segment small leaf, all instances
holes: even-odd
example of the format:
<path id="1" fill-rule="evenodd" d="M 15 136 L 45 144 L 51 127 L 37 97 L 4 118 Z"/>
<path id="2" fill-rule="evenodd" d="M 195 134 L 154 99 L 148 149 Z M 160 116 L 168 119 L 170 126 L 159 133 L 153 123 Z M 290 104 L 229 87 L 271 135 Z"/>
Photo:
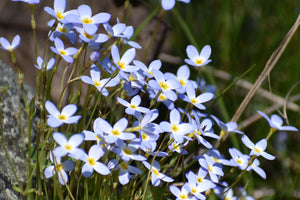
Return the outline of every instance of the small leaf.
<path id="1" fill-rule="evenodd" d="M 16 192 L 23 193 L 23 189 L 20 188 L 14 185 L 13 184 L 13 188 Z"/>

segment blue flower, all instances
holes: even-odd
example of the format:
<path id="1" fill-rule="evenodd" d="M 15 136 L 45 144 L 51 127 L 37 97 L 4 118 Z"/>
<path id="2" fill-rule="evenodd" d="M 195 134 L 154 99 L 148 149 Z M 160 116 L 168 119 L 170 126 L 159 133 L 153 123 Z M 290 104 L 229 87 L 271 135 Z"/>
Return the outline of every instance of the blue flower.
<path id="1" fill-rule="evenodd" d="M 17 48 L 20 44 L 20 41 L 21 39 L 19 35 L 16 35 L 13 39 L 12 43 L 9 42 L 6 38 L 2 37 L 0 39 L 1 48 L 10 52 L 11 52 Z"/>
<path id="2" fill-rule="evenodd" d="M 224 172 L 222 170 L 221 165 L 217 163 L 209 156 L 205 154 L 203 154 L 205 155 L 198 160 L 198 161 L 201 167 L 205 169 L 209 174 L 210 177 L 213 182 L 218 183 L 219 181 L 219 176 L 223 176 L 224 174 Z"/>
<path id="3" fill-rule="evenodd" d="M 162 72 L 156 69 L 153 69 L 152 72 L 155 79 L 156 80 L 151 79 L 148 83 L 150 88 L 158 90 L 161 90 L 163 94 L 165 94 L 168 99 L 172 101 L 174 101 L 178 98 L 177 97 L 176 93 L 172 90 L 176 89 L 181 88 L 181 85 L 177 79 L 167 79 L 166 81 L 166 78 Z"/>
<path id="4" fill-rule="evenodd" d="M 131 140 L 136 138 L 135 134 L 126 132 L 124 132 L 128 124 L 128 120 L 125 118 L 123 118 L 116 122 L 113 127 L 105 120 L 101 118 L 97 118 L 95 122 L 96 123 L 98 123 L 98 127 L 107 135 L 104 135 L 105 141 L 105 142 L 110 143 L 108 144 L 115 143 L 118 139 L 125 140 Z"/>
<path id="5" fill-rule="evenodd" d="M 125 37 L 125 36 L 121 34 L 124 32 L 126 28 L 126 24 L 122 23 L 118 23 L 113 26 L 112 26 L 107 23 L 106 23 L 104 24 L 103 25 L 109 36 L 110 37 Z"/>
<path id="6" fill-rule="evenodd" d="M 150 110 L 147 108 L 139 106 L 141 102 L 141 97 L 138 95 L 137 95 L 135 96 L 131 99 L 130 103 L 129 103 L 121 98 L 119 97 L 117 97 L 118 102 L 124 106 L 126 107 L 125 112 L 130 115 L 132 115 L 136 112 L 146 113 Z"/>
<path id="7" fill-rule="evenodd" d="M 109 79 L 111 78 L 106 78 L 101 80 L 101 73 L 97 66 L 94 64 L 93 64 L 90 69 L 90 73 L 91 77 L 84 75 L 85 76 L 81 76 L 81 80 L 86 83 L 92 85 L 94 85 L 97 89 L 98 91 L 102 93 L 102 95 L 107 96 L 109 93 L 106 87 L 112 87 L 116 86 L 119 82 L 119 79 L 117 78 Z"/>
<path id="8" fill-rule="evenodd" d="M 242 142 L 249 148 L 251 149 L 250 156 L 252 155 L 261 156 L 269 160 L 271 160 L 275 159 L 275 156 L 269 154 L 264 151 L 266 149 L 267 145 L 267 141 L 266 139 L 262 139 L 258 142 L 255 144 L 251 141 L 250 140 L 245 134 L 242 138 Z"/>
<path id="9" fill-rule="evenodd" d="M 188 82 L 186 86 L 186 90 L 187 96 L 186 95 L 182 95 L 182 98 L 183 100 L 192 104 L 199 109 L 204 110 L 207 108 L 201 103 L 204 103 L 210 101 L 214 96 L 214 94 L 209 92 L 203 93 L 196 97 L 196 92 L 192 82 Z"/>
<path id="10" fill-rule="evenodd" d="M 265 118 L 268 122 L 270 126 L 271 127 L 277 130 L 286 131 L 298 131 L 298 129 L 292 126 L 282 126 L 283 122 L 283 120 L 278 116 L 279 115 L 273 114 L 270 119 L 265 113 L 264 113 L 260 111 L 256 111 Z"/>
<path id="11" fill-rule="evenodd" d="M 56 29 L 50 36 L 50 40 L 53 41 L 54 41 L 54 39 L 58 37 L 58 38 L 62 36 L 63 35 L 64 35 L 69 39 L 72 44 L 75 44 L 77 39 L 77 35 L 73 30 L 72 32 L 73 26 L 73 25 L 69 23 L 65 23 L 65 24 L 58 23 Z"/>
<path id="12" fill-rule="evenodd" d="M 94 170 L 100 174 L 105 175 L 111 174 L 110 173 L 110 171 L 108 167 L 102 163 L 98 161 L 104 154 L 104 152 L 100 146 L 98 145 L 94 145 L 90 147 L 88 154 L 85 153 L 81 158 L 82 161 L 86 163 L 82 166 L 82 175 L 87 178 L 91 176 Z"/>
<path id="13" fill-rule="evenodd" d="M 56 142 L 56 143 L 60 145 L 61 146 L 57 146 L 53 151 L 54 155 L 57 157 L 62 157 L 68 154 L 72 157 L 76 159 L 83 159 L 85 152 L 80 148 L 78 148 L 84 140 L 84 135 L 82 134 L 75 134 L 70 137 L 69 140 L 61 133 L 57 132 L 56 132 L 54 133 L 53 134 L 53 138 Z"/>
<path id="14" fill-rule="evenodd" d="M 47 101 L 45 105 L 46 110 L 49 112 L 47 123 L 49 126 L 55 128 L 60 126 L 64 123 L 69 124 L 76 124 L 81 117 L 82 116 L 72 116 L 77 110 L 77 109 L 76 105 L 72 104 L 70 104 L 64 107 L 61 112 L 57 109 L 57 108 L 51 101 Z"/>
<path id="15" fill-rule="evenodd" d="M 37 65 L 34 65 L 36 68 L 40 70 L 45 69 L 47 71 L 52 69 L 54 65 L 55 61 L 55 60 L 56 59 L 52 58 L 47 62 L 49 63 L 44 63 L 44 60 L 39 56 L 38 55 L 37 61 Z"/>
<path id="16" fill-rule="evenodd" d="M 54 156 L 52 151 L 50 151 L 50 158 L 51 162 L 55 165 L 51 165 L 47 167 L 44 171 L 45 178 L 50 178 L 56 174 L 56 172 L 57 172 L 60 184 L 65 185 L 68 181 L 68 177 L 67 172 L 74 170 L 75 166 L 74 162 L 70 160 L 66 160 L 62 162 L 61 161 L 61 157 L 57 157 Z M 55 157 L 55 159 L 53 158 Z"/>
<path id="17" fill-rule="evenodd" d="M 161 3 L 164 10 L 169 10 L 173 9 L 173 8 L 175 5 L 175 0 L 161 0 Z M 176 0 L 178 1 L 186 3 L 190 3 L 190 0 Z"/>
<path id="18" fill-rule="evenodd" d="M 85 32 L 91 35 L 95 33 L 98 29 L 98 25 L 101 24 L 106 23 L 110 20 L 111 16 L 110 14 L 106 13 L 99 13 L 93 16 L 92 15 L 92 9 L 87 5 L 80 5 L 77 10 L 78 11 L 77 15 L 71 14 L 66 16 L 66 20 L 72 23 L 77 24 L 82 24 L 83 28 L 84 28 Z"/>
<path id="19" fill-rule="evenodd" d="M 193 125 L 192 125 L 188 123 L 180 123 L 181 121 L 181 116 L 178 110 L 177 109 L 173 109 L 170 113 L 170 122 L 162 121 L 160 124 L 161 129 L 166 132 L 170 132 L 171 133 L 170 137 L 173 138 L 174 138 L 175 141 L 181 144 L 184 142 L 184 138 L 188 139 L 187 135 L 186 137 L 185 135 L 189 133 L 192 133 L 194 129 Z"/>
<path id="20" fill-rule="evenodd" d="M 133 62 L 136 66 L 142 70 L 144 75 L 150 78 L 153 78 L 153 75 L 152 70 L 155 69 L 159 70 L 160 69 L 162 64 L 160 60 L 156 60 L 152 61 L 149 65 L 149 67 L 148 67 L 143 63 L 141 61 L 135 60 Z"/>
<path id="21" fill-rule="evenodd" d="M 146 159 L 145 157 L 136 153 L 135 153 L 138 149 L 140 147 L 140 143 L 138 140 L 134 140 L 128 144 L 127 144 L 123 141 L 122 140 L 118 140 L 116 144 L 118 146 L 113 149 L 113 150 L 122 160 L 127 161 L 134 160 L 141 161 L 145 161 Z"/>
<path id="22" fill-rule="evenodd" d="M 122 58 L 120 58 L 120 54 L 117 46 L 115 45 L 113 45 L 111 49 L 111 53 L 113 60 L 113 61 L 120 70 L 127 72 L 133 72 L 138 70 L 139 68 L 133 65 L 130 65 L 130 64 L 133 60 L 134 59 L 136 54 L 136 50 L 133 48 L 129 49 L 123 54 Z"/>
<path id="23" fill-rule="evenodd" d="M 151 170 L 151 181 L 152 185 L 156 187 L 157 185 L 158 187 L 161 182 L 161 180 L 167 182 L 172 182 L 175 180 L 170 177 L 160 172 L 160 164 L 155 159 L 152 166 L 148 162 L 144 161 L 143 162 L 144 166 L 149 170 Z"/>
<path id="24" fill-rule="evenodd" d="M 185 59 L 185 62 L 190 65 L 197 67 L 200 67 L 205 65 L 212 61 L 210 60 L 209 59 L 209 58 L 211 54 L 211 47 L 208 45 L 204 46 L 199 55 L 197 48 L 192 45 L 188 45 L 186 49 L 187 54 L 189 59 Z"/>
<path id="25" fill-rule="evenodd" d="M 248 166 L 248 162 L 250 158 L 248 155 L 243 154 L 238 150 L 234 148 L 229 148 L 229 152 L 232 158 L 230 161 L 230 162 L 232 166 L 236 166 L 240 168 L 242 170 L 246 169 Z"/>
<path id="26" fill-rule="evenodd" d="M 44 10 L 49 14 L 54 17 L 59 21 L 63 23 L 66 23 L 65 16 L 72 14 L 76 14 L 77 12 L 77 10 L 72 10 L 65 12 L 66 2 L 66 0 L 54 0 L 54 4 L 53 9 L 49 7 L 45 7 Z"/>
<path id="27" fill-rule="evenodd" d="M 14 1 L 21 1 L 25 3 L 32 4 L 39 4 L 40 2 L 40 0 L 11 0 Z"/>
<path id="28" fill-rule="evenodd" d="M 72 55 L 76 54 L 78 50 L 79 49 L 73 48 L 75 47 L 70 47 L 65 49 L 64 46 L 63 42 L 59 38 L 55 38 L 54 41 L 55 47 L 51 46 L 50 49 L 55 53 L 61 56 L 65 61 L 69 63 L 73 63 L 73 60 Z"/>

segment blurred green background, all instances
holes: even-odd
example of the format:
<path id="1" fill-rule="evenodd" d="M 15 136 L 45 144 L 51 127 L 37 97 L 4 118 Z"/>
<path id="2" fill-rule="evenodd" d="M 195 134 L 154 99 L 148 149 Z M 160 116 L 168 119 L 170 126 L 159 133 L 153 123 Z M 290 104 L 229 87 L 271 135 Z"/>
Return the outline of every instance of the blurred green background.
<path id="1" fill-rule="evenodd" d="M 175 8 L 180 14 L 196 41 L 196 45 L 200 48 L 207 44 L 212 46 L 211 67 L 230 73 L 233 77 L 238 77 L 255 64 L 254 68 L 243 78 L 253 84 L 262 71 L 269 58 L 296 20 L 300 12 L 300 2 L 293 0 L 256 1 L 252 0 L 245 1 L 239 0 L 191 0 L 190 4 L 177 2 Z M 247 185 L 247 191 L 262 199 L 300 199 L 300 136 L 298 132 L 281 133 L 277 132 L 270 140 L 267 151 L 277 157 L 274 161 L 260 159 L 262 168 L 267 172 L 267 179 L 263 180 L 256 173 L 246 175 L 240 185 Z M 270 75 L 272 93 L 285 98 L 292 86 L 300 80 L 300 31 L 298 30 L 294 36 Z M 168 11 L 166 15 L 170 23 L 171 35 L 166 42 L 171 48 L 175 55 L 185 58 L 186 54 L 185 49 L 187 45 L 192 43 L 182 25 L 178 21 L 175 11 Z M 235 86 L 222 96 L 226 109 L 230 118 L 232 117 L 248 91 Z M 256 94 L 238 122 L 242 122 L 256 113 L 257 110 L 263 110 L 276 104 Z M 259 119 L 254 125 L 250 125 L 243 130 L 255 143 L 266 136 L 269 130 L 267 122 L 263 119 Z M 300 129 L 300 112 L 287 109 L 287 113 L 290 124 Z M 228 81 L 215 77 L 220 92 L 232 83 L 232 80 Z M 300 93 L 299 84 L 290 95 L 292 96 Z M 269 91 L 269 86 L 266 80 L 261 87 Z M 215 114 L 222 119 L 226 120 L 222 113 Z M 300 101 L 295 102 L 298 106 Z M 274 110 L 273 114 L 278 112 Z M 282 107 L 278 109 L 282 111 Z"/>

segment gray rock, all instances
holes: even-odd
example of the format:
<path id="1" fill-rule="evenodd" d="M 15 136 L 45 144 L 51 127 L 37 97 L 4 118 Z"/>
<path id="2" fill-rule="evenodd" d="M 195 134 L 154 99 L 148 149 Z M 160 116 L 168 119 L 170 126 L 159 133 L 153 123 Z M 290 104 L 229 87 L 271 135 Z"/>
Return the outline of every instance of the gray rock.
<path id="1" fill-rule="evenodd" d="M 8 86 L 7 92 L 3 95 L 2 100 L 0 103 L 2 115 L 3 124 L 4 132 L 4 138 L 5 144 L 19 179 L 23 183 L 25 183 L 26 172 L 24 166 L 24 160 L 22 148 L 22 139 L 20 129 L 20 121 L 18 117 L 19 106 L 18 105 L 18 88 L 17 75 L 11 68 L 0 61 L 0 89 L 4 86 Z M 17 182 L 7 158 L 6 154 L 3 147 L 1 142 L 0 149 L 0 200 L 13 199 L 22 199 L 22 196 L 13 190 L 11 186 L 16 185 L 17 187 Z M 24 86 L 25 88 L 25 96 L 31 99 L 33 95 L 33 89 L 28 86 Z M 25 117 L 23 122 L 26 128 L 26 121 Z"/>

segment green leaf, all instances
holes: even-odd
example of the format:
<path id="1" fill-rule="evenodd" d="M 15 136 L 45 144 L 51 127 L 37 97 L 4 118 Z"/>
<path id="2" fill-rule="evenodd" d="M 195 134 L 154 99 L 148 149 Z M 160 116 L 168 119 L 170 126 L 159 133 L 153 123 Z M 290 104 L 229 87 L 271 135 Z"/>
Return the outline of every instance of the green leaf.
<path id="1" fill-rule="evenodd" d="M 21 193 L 23 193 L 23 189 L 14 185 L 12 186 L 15 191 Z"/>

